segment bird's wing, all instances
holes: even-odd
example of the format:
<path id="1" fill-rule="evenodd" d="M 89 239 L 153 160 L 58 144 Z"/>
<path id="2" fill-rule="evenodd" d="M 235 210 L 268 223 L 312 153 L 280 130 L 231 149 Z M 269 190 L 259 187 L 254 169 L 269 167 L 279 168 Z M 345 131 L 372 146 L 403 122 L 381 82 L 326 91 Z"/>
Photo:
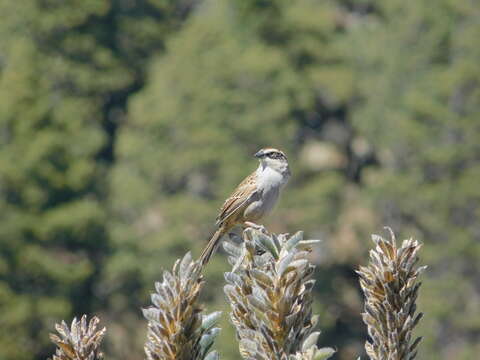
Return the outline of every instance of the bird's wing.
<path id="1" fill-rule="evenodd" d="M 236 189 L 231 195 L 224 203 L 217 218 L 217 225 L 221 225 L 223 223 L 240 209 L 246 205 L 252 197 L 256 194 L 257 190 L 256 181 L 256 174 L 257 173 L 253 172 L 240 183 Z"/>

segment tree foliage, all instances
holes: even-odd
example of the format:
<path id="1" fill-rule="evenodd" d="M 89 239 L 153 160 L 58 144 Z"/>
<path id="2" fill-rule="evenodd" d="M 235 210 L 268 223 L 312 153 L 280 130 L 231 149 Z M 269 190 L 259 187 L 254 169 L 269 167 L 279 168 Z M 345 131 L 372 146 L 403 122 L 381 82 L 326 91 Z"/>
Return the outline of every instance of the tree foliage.
<path id="1" fill-rule="evenodd" d="M 372 24 L 367 24 L 352 38 L 364 40 L 363 49 L 355 55 L 358 72 L 361 76 L 360 91 L 363 100 L 352 119 L 355 127 L 375 144 L 380 166 L 368 172 L 365 183 L 365 195 L 372 199 L 381 219 L 396 226 L 417 231 L 428 244 L 425 254 L 432 265 L 425 290 L 429 295 L 422 304 L 430 310 L 422 330 L 432 350 L 421 355 L 425 359 L 434 359 L 454 353 L 457 359 L 471 359 L 478 351 L 478 337 L 474 335 L 479 328 L 480 313 L 477 305 L 480 295 L 474 284 L 479 275 L 478 256 L 480 249 L 477 229 L 480 192 L 474 181 L 479 175 L 478 117 L 480 106 L 480 70 L 477 65 L 480 58 L 480 52 L 474 41 L 480 34 L 480 29 L 474 19 L 479 14 L 480 8 L 469 1 L 440 1 L 433 9 L 426 2 L 412 3 L 396 1 L 378 5 L 380 14 Z"/>
<path id="2" fill-rule="evenodd" d="M 0 1 L 0 192 L 0 309 L 2 328 L 0 339 L 0 358 L 21 360 L 45 358 L 48 353 L 46 329 L 60 319 L 83 313 L 100 313 L 110 329 L 106 352 L 115 357 L 138 358 L 143 340 L 140 307 L 145 305 L 152 282 L 188 248 L 199 251 L 212 231 L 216 211 L 230 191 L 256 166 L 251 155 L 261 146 L 275 146 L 287 151 L 294 175 L 268 225 L 277 233 L 303 228 L 310 237 L 324 238 L 322 255 L 314 254 L 320 267 L 315 291 L 327 300 L 314 311 L 322 316 L 325 342 L 338 348 L 337 359 L 355 359 L 361 352 L 365 336 L 360 318 L 361 298 L 353 269 L 367 251 L 366 236 L 384 223 L 413 235 L 424 243 L 424 262 L 429 264 L 420 306 L 428 311 L 418 332 L 425 337 L 419 359 L 473 359 L 479 350 L 479 244 L 477 224 L 480 195 L 476 181 L 480 173 L 478 135 L 480 60 L 478 20 L 480 5 L 469 0 L 414 1 L 342 0 L 88 0 L 64 2 L 52 0 Z M 227 266 L 224 255 L 218 254 L 208 269 L 204 300 L 207 304 L 226 304 L 220 289 Z M 224 319 L 217 349 L 225 360 L 239 357 L 230 341 L 234 329 Z"/>

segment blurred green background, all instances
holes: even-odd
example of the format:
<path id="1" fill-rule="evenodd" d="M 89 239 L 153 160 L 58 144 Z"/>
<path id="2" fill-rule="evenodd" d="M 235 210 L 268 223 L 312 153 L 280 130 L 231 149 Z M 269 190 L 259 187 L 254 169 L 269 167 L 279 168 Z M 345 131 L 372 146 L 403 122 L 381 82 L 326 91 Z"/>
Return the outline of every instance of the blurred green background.
<path id="1" fill-rule="evenodd" d="M 336 359 L 345 360 L 362 355 L 366 332 L 361 320 L 362 300 L 354 269 L 367 261 L 370 234 L 389 224 L 401 237 L 414 236 L 425 243 L 421 262 L 428 265 L 418 305 L 426 314 L 416 334 L 424 336 L 419 359 L 475 359 L 480 351 L 480 51 L 480 3 L 473 0 L 404 1 L 358 0 L 0 0 L 0 359 L 33 360 L 46 358 L 54 350 L 47 337 L 55 322 L 84 313 L 99 315 L 108 329 L 105 349 L 110 359 L 142 360 L 146 322 L 141 319 L 140 307 L 147 306 L 154 281 L 190 248 L 196 256 L 214 228 L 214 218 L 225 197 L 257 164 L 252 155 L 261 146 L 275 146 L 287 152 L 294 174 L 274 214 L 265 220 L 266 227 L 277 232 L 305 231 L 306 237 L 325 239 L 312 258 L 318 264 L 315 309 L 321 316 L 321 345 L 338 348 Z M 222 333 L 216 344 L 224 360 L 240 359 L 232 328 L 227 319 L 228 306 L 221 291 L 227 263 L 224 254 L 218 254 L 206 270 L 207 283 L 203 298 L 207 310 L 223 309 Z"/>

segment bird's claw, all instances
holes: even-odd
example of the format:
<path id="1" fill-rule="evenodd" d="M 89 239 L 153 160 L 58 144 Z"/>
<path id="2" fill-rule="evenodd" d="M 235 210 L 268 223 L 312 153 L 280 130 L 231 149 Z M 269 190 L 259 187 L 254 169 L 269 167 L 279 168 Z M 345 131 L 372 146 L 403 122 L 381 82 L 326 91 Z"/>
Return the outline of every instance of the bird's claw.
<path id="1" fill-rule="evenodd" d="M 245 224 L 245 226 L 250 227 L 254 229 L 263 233 L 267 233 L 266 227 L 260 224 L 258 224 L 251 222 L 247 221 L 243 224 Z"/>

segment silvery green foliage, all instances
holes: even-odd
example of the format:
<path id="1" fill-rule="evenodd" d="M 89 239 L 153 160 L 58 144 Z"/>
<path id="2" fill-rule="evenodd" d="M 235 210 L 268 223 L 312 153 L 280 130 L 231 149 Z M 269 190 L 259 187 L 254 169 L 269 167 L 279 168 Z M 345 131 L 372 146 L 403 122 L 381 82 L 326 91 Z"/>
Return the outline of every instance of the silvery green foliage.
<path id="1" fill-rule="evenodd" d="M 227 282 L 224 291 L 231 305 L 231 320 L 236 328 L 240 352 L 244 359 L 275 360 L 297 360 L 328 359 L 335 351 L 330 348 L 318 349 L 316 345 L 320 331 L 314 331 L 318 320 L 318 316 L 312 316 L 312 290 L 315 282 L 312 278 L 314 267 L 308 260 L 307 256 L 316 240 L 303 240 L 303 233 L 299 232 L 290 237 L 286 234 L 276 235 L 248 228 L 243 233 L 243 242 L 226 241 L 223 246 L 229 255 L 229 261 L 233 266 L 233 271 L 224 274 Z"/>
<path id="2" fill-rule="evenodd" d="M 54 334 L 50 334 L 50 339 L 57 347 L 55 355 L 51 358 L 54 360 L 99 360 L 103 358 L 99 348 L 106 331 L 105 327 L 97 331 L 99 321 L 98 317 L 93 317 L 87 325 L 87 316 L 84 314 L 79 322 L 74 317 L 70 329 L 64 320 L 59 324 L 54 325 L 59 335 Z"/>
<path id="3" fill-rule="evenodd" d="M 221 312 L 215 312 L 208 315 L 202 315 L 202 310 L 196 302 L 204 282 L 202 278 L 200 265 L 197 261 L 193 261 L 189 252 L 183 258 L 176 261 L 172 272 L 165 271 L 163 275 L 163 281 L 155 283 L 156 292 L 151 295 L 152 307 L 143 310 L 143 314 L 148 321 L 148 329 L 147 340 L 145 344 L 145 352 L 148 360 L 203 360 L 201 359 L 212 360 L 218 359 L 218 355 L 215 351 L 208 353 L 220 329 L 215 327 Z"/>
<path id="4" fill-rule="evenodd" d="M 395 237 L 391 229 L 387 228 L 392 238 L 388 239 L 375 235 L 371 236 L 376 245 L 370 252 L 370 262 L 367 267 L 361 267 L 357 272 L 360 277 L 360 284 L 365 296 L 365 311 L 362 315 L 371 340 L 366 342 L 365 347 L 368 357 L 373 360 L 406 360 L 415 359 L 417 352 L 417 346 L 421 340 L 421 336 L 413 340 L 412 333 L 414 328 L 422 317 L 422 313 L 416 314 L 416 300 L 421 283 L 417 282 L 417 277 L 427 266 L 416 267 L 418 260 L 417 253 L 422 245 L 415 239 L 404 240 L 400 248 L 397 248 Z"/>

